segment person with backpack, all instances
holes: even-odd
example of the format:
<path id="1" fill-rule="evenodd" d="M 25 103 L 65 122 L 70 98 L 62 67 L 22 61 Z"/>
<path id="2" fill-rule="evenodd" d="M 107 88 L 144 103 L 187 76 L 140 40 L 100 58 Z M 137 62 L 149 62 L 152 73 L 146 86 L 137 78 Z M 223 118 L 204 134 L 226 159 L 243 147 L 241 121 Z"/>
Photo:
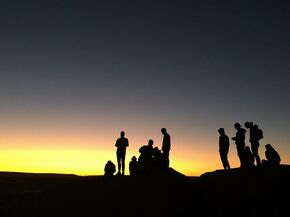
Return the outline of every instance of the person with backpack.
<path id="1" fill-rule="evenodd" d="M 263 131 L 259 128 L 257 124 L 254 125 L 253 122 L 245 122 L 244 126 L 248 129 L 249 129 L 249 132 L 250 136 L 249 141 L 251 145 L 251 150 L 254 156 L 256 163 L 257 166 L 260 166 L 261 164 L 260 155 L 259 157 L 258 150 L 260 145 L 259 140 L 263 138 Z"/>

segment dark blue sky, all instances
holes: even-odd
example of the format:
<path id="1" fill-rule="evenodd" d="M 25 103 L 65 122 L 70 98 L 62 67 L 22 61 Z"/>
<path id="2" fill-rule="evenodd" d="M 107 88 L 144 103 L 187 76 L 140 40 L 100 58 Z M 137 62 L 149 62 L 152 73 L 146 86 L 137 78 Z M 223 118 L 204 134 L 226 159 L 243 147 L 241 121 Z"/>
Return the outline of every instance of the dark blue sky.
<path id="1" fill-rule="evenodd" d="M 289 142 L 290 114 L 290 3 L 286 0 L 258 0 L 225 1 L 221 0 L 175 1 L 88 1 L 84 0 L 48 1 L 11 1 L 0 2 L 0 93 L 1 105 L 0 116 L 3 123 L 14 117 L 29 113 L 38 113 L 82 111 L 103 116 L 109 115 L 113 118 L 121 113 L 123 117 L 140 117 L 149 118 L 157 122 L 173 123 L 181 125 L 189 131 L 196 130 L 195 126 L 203 126 L 201 130 L 210 129 L 207 133 L 212 134 L 221 125 L 232 127 L 233 122 L 248 120 L 256 121 L 284 139 L 276 141 L 284 143 Z"/>

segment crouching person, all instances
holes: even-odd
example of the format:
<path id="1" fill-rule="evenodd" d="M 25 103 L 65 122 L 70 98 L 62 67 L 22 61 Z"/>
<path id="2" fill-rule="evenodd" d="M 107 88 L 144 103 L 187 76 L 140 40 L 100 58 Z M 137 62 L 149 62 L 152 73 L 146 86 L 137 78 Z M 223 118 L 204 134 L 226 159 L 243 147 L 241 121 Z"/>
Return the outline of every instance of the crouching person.
<path id="1" fill-rule="evenodd" d="M 262 164 L 265 166 L 279 166 L 281 162 L 281 160 L 280 156 L 276 150 L 269 144 L 265 145 L 266 150 L 265 152 L 266 160 L 262 160 Z"/>
<path id="2" fill-rule="evenodd" d="M 109 160 L 106 164 L 104 170 L 105 173 L 103 174 L 106 176 L 113 176 L 116 171 L 116 167 L 114 163 L 113 162 Z"/>

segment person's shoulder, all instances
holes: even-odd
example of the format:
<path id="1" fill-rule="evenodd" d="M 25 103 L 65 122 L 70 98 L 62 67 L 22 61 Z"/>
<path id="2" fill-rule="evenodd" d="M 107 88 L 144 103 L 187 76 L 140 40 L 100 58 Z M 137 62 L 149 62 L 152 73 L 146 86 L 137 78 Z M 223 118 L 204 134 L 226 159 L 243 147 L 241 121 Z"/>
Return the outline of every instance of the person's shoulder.
<path id="1" fill-rule="evenodd" d="M 144 152 L 142 151 L 146 150 L 147 146 L 145 145 L 144 145 L 139 148 L 139 152 Z"/>

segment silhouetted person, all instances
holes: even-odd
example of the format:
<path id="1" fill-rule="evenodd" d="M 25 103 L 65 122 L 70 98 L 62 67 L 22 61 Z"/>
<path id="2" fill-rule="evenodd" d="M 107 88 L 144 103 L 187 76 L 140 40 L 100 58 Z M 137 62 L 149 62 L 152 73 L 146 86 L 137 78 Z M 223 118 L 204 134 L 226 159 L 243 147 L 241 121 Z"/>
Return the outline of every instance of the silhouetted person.
<path id="1" fill-rule="evenodd" d="M 235 137 L 232 137 L 232 138 L 235 142 L 237 150 L 237 152 L 240 162 L 242 168 L 244 162 L 243 161 L 243 157 L 245 145 L 245 136 L 246 130 L 242 128 L 240 124 L 239 123 L 235 123 L 234 126 L 237 131 Z"/>
<path id="2" fill-rule="evenodd" d="M 255 166 L 254 161 L 255 163 L 255 159 L 253 153 L 251 151 L 249 146 L 245 146 L 243 157 L 243 162 L 244 160 L 243 167 L 246 168 L 251 168 Z"/>
<path id="3" fill-rule="evenodd" d="M 133 156 L 131 159 L 131 160 L 129 164 L 129 171 L 131 176 L 135 176 L 139 174 L 139 167 L 138 162 L 136 156 Z"/>
<path id="4" fill-rule="evenodd" d="M 159 173 L 165 170 L 166 168 L 166 162 L 163 155 L 161 151 L 158 147 L 154 147 L 153 150 L 153 169 L 155 173 Z"/>
<path id="5" fill-rule="evenodd" d="M 153 140 L 150 139 L 148 142 L 148 144 L 143 146 L 139 149 L 140 155 L 138 159 L 139 164 L 141 173 L 144 174 L 148 174 L 152 173 L 153 160 Z"/>
<path id="6" fill-rule="evenodd" d="M 116 172 L 116 168 L 114 163 L 109 160 L 106 164 L 104 170 L 104 175 L 107 176 L 114 176 L 112 175 Z"/>
<path id="7" fill-rule="evenodd" d="M 225 133 L 224 128 L 220 128 L 218 131 L 220 135 L 219 138 L 219 150 L 220 156 L 224 169 L 230 169 L 230 166 L 228 160 L 229 145 L 230 146 L 229 138 Z"/>
<path id="8" fill-rule="evenodd" d="M 171 140 L 170 136 L 167 131 L 166 128 L 162 128 L 161 131 L 163 135 L 162 149 L 162 153 L 165 161 L 166 161 L 166 166 L 169 167 L 169 152 L 171 148 Z"/>
<path id="9" fill-rule="evenodd" d="M 278 153 L 270 144 L 266 144 L 265 146 L 266 150 L 265 152 L 266 160 L 264 160 L 262 161 L 263 165 L 268 166 L 279 166 L 281 161 L 280 155 Z"/>
<path id="10" fill-rule="evenodd" d="M 249 129 L 249 134 L 250 136 L 249 141 L 251 145 L 251 150 L 254 156 L 256 161 L 256 165 L 259 166 L 261 165 L 261 161 L 258 153 L 258 149 L 260 145 L 259 140 L 263 138 L 263 133 L 261 129 L 259 129 L 258 125 L 254 125 L 253 122 L 245 122 L 244 126 L 248 129 Z"/>
<path id="11" fill-rule="evenodd" d="M 125 137 L 125 132 L 123 131 L 121 131 L 120 136 L 121 137 L 117 139 L 115 146 L 117 147 L 117 151 L 116 153 L 117 157 L 118 169 L 118 175 L 120 175 L 120 171 L 122 171 L 122 175 L 124 175 L 125 167 L 125 163 L 126 149 L 129 145 L 128 139 L 126 138 Z"/>

